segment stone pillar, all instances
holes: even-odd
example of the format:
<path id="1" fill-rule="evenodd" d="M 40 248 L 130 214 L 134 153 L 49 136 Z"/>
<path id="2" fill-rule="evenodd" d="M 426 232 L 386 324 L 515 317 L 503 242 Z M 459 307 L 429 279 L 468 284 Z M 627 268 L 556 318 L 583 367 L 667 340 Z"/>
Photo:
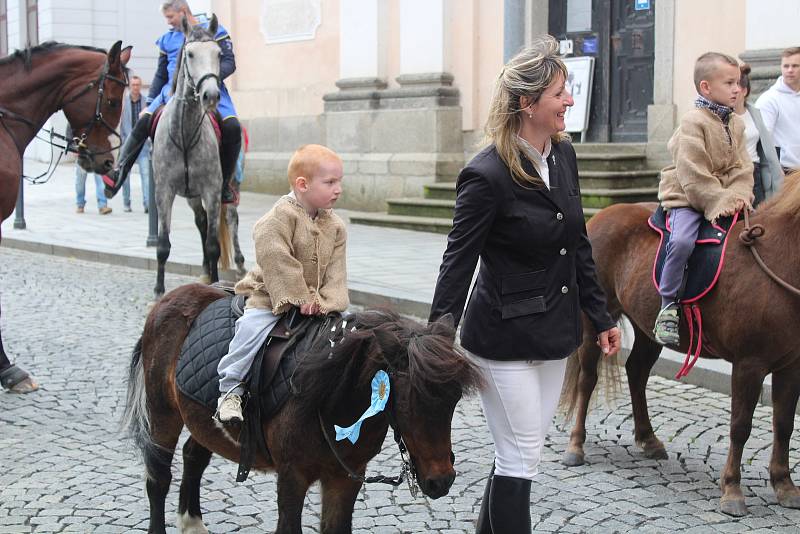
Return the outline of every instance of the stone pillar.
<path id="1" fill-rule="evenodd" d="M 663 167 L 671 162 L 671 157 L 667 149 L 667 143 L 677 125 L 676 108 L 673 96 L 674 51 L 675 9 L 675 0 L 661 0 L 655 3 L 655 44 L 653 104 L 648 106 L 648 115 L 647 119 L 648 135 L 646 151 L 649 167 Z"/>
<path id="2" fill-rule="evenodd" d="M 526 0 L 504 0 L 504 48 L 503 59 L 504 63 L 508 62 L 511 58 L 518 53 L 525 43 L 526 18 Z"/>
<path id="3" fill-rule="evenodd" d="M 354 9 L 349 0 L 346 13 L 342 11 L 340 38 L 340 79 L 336 84 L 340 91 L 324 95 L 326 142 L 343 155 L 348 184 L 340 202 L 343 207 L 384 211 L 386 198 L 405 196 L 421 196 L 424 184 L 454 179 L 463 163 L 463 144 L 458 90 L 452 86 L 454 77 L 446 71 L 448 46 L 446 16 L 447 0 L 404 0 L 399 3 L 399 74 L 395 80 L 400 87 L 387 88 L 386 77 L 387 46 L 385 42 L 386 0 L 365 0 L 359 9 Z"/>

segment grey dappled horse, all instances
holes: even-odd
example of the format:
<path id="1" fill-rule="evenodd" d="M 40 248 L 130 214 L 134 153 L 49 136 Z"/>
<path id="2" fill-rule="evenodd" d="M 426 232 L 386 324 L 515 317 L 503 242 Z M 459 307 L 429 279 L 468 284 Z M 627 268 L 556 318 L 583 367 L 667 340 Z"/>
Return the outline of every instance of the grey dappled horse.
<path id="1" fill-rule="evenodd" d="M 212 15 L 208 29 L 190 26 L 186 19 L 182 19 L 181 30 L 185 36 L 185 42 L 179 56 L 173 83 L 173 96 L 165 106 L 156 130 L 152 155 L 156 201 L 159 219 L 157 251 L 158 267 L 155 297 L 160 298 L 165 292 L 164 269 L 171 247 L 169 238 L 173 202 L 176 195 L 185 197 L 193 211 L 203 244 L 203 268 L 211 283 L 218 281 L 218 262 L 222 257 L 222 268 L 227 270 L 230 252 L 229 235 L 225 214 L 221 209 L 222 172 L 217 138 L 208 114 L 214 110 L 220 98 L 219 79 L 221 49 L 214 38 L 218 24 L 216 16 Z"/>

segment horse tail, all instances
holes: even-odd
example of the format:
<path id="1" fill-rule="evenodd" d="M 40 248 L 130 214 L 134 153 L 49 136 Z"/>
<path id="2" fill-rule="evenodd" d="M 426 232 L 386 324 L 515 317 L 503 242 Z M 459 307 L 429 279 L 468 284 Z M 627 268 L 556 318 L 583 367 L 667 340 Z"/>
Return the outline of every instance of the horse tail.
<path id="1" fill-rule="evenodd" d="M 229 226 L 227 222 L 227 214 L 229 209 L 235 209 L 228 206 L 229 205 L 221 204 L 220 215 L 218 229 L 218 239 L 220 250 L 219 264 L 220 270 L 226 271 L 231 268 L 232 260 L 232 238 Z"/>
<path id="2" fill-rule="evenodd" d="M 569 421 L 574 417 L 580 394 L 581 354 L 584 350 L 589 351 L 589 358 L 595 355 L 598 361 L 595 362 L 598 379 L 595 389 L 600 385 L 601 391 L 594 399 L 602 398 L 605 403 L 610 405 L 617 399 L 620 390 L 621 376 L 618 354 L 610 357 L 600 355 L 599 348 L 594 347 L 594 339 L 588 340 L 584 339 L 584 344 L 568 357 L 565 374 L 559 405 L 565 421 Z M 587 347 L 588 342 L 591 346 Z"/>
<path id="3" fill-rule="evenodd" d="M 137 449 L 146 457 L 158 446 L 151 440 L 150 428 L 150 420 L 147 405 L 147 398 L 144 380 L 144 370 L 142 358 L 142 337 L 140 337 L 133 350 L 129 371 L 126 406 L 122 418 L 121 425 L 123 433 L 132 440 Z"/>

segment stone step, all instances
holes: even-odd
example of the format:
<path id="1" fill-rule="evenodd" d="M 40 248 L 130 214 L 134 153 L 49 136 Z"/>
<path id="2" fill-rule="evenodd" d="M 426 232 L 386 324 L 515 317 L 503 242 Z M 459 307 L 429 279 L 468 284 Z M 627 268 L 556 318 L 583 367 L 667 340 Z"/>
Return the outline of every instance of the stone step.
<path id="1" fill-rule="evenodd" d="M 429 184 L 423 186 L 424 192 L 425 199 L 455 200 L 456 196 L 456 182 L 438 182 Z"/>
<path id="2" fill-rule="evenodd" d="M 578 168 L 582 171 L 586 171 L 590 170 L 595 171 L 630 170 L 647 169 L 647 161 L 646 156 L 632 153 L 612 152 L 614 153 L 577 153 Z"/>
<path id="3" fill-rule="evenodd" d="M 573 146 L 578 156 L 590 154 L 604 154 L 613 153 L 620 154 L 637 155 L 644 158 L 646 154 L 646 143 L 593 143 L 573 143 Z"/>
<path id="4" fill-rule="evenodd" d="M 387 199 L 388 209 L 388 215 L 413 216 L 435 218 L 452 218 L 455 204 L 455 199 L 435 199 L 410 197 L 408 198 L 399 198 Z"/>
<path id="5" fill-rule="evenodd" d="M 595 189 L 589 188 L 581 190 L 582 202 L 584 209 L 589 208 L 603 208 L 613 204 L 622 203 L 646 202 L 657 201 L 658 187 L 646 187 L 644 188 L 610 189 Z"/>
<path id="6" fill-rule="evenodd" d="M 445 234 L 449 232 L 452 226 L 452 218 L 422 217 L 384 214 L 380 213 L 367 213 L 363 212 L 356 215 L 350 215 L 350 222 L 356 224 L 397 228 L 402 229 L 431 232 Z"/>
<path id="7" fill-rule="evenodd" d="M 582 170 L 579 172 L 581 188 L 615 189 L 630 188 L 656 187 L 659 181 L 660 171 L 656 169 L 638 169 L 634 170 Z"/>

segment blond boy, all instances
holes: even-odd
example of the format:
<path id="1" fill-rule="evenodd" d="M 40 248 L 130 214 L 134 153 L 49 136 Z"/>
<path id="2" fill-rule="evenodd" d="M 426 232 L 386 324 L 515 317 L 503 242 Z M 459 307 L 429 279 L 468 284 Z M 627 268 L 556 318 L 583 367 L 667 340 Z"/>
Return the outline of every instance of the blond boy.
<path id="1" fill-rule="evenodd" d="M 705 219 L 714 222 L 720 217 L 731 215 L 744 208 L 751 209 L 753 199 L 753 166 L 746 147 L 743 121 L 732 112 L 736 98 L 741 89 L 738 83 L 740 75 L 738 63 L 734 58 L 724 54 L 709 52 L 699 57 L 695 65 L 694 80 L 698 95 L 694 109 L 685 114 L 668 144 L 674 164 L 662 170 L 658 195 L 662 206 L 668 211 L 672 228 L 659 287 L 663 306 L 656 320 L 654 331 L 656 341 L 665 345 L 677 345 L 679 341 L 679 323 L 677 299 L 685 267 L 694 248 L 700 223 Z"/>
<path id="2" fill-rule="evenodd" d="M 345 224 L 331 209 L 342 192 L 343 167 L 339 155 L 326 147 L 314 144 L 301 146 L 291 158 L 288 169 L 288 179 L 292 192 L 279 199 L 269 212 L 256 223 L 253 231 L 257 264 L 235 287 L 236 293 L 249 296 L 244 315 L 236 321 L 235 336 L 231 341 L 228 354 L 223 357 L 218 366 L 220 378 L 220 395 L 216 416 L 221 422 L 242 421 L 243 384 L 256 354 L 280 316 L 295 305 L 304 316 L 344 311 L 350 305 L 346 283 Z"/>

